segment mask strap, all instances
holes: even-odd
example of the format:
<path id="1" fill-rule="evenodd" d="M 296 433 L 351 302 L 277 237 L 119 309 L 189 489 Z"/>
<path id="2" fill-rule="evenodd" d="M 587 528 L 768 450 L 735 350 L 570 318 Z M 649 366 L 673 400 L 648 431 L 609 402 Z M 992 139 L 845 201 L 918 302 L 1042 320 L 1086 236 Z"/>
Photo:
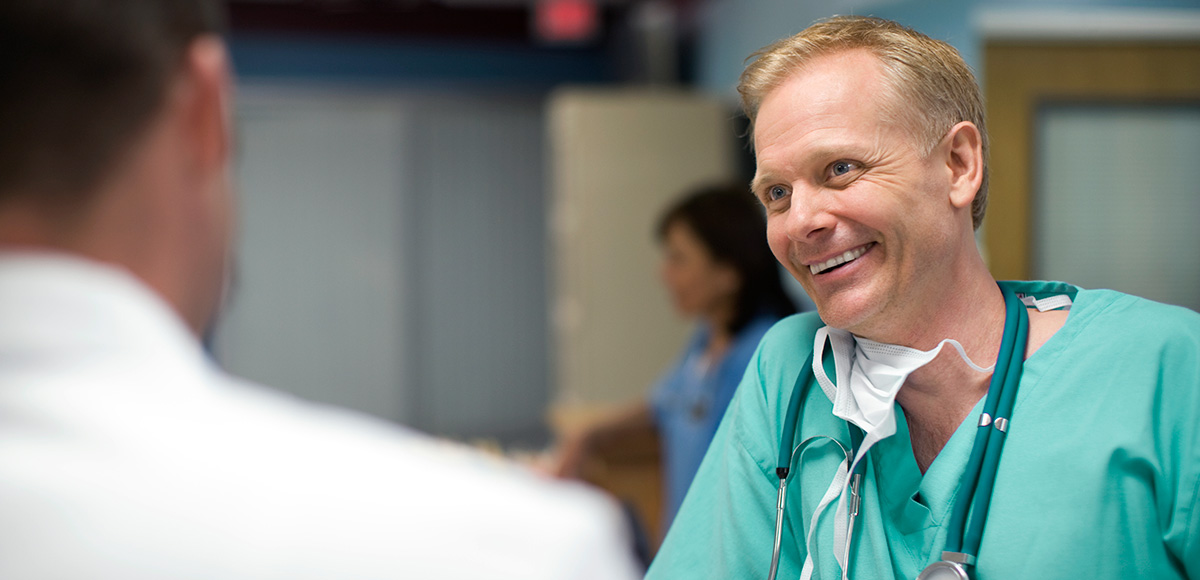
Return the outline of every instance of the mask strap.
<path id="1" fill-rule="evenodd" d="M 876 342 L 868 339 L 858 338 L 855 345 L 870 359 L 892 364 L 898 367 L 898 361 L 904 359 L 921 361 L 921 367 L 936 358 L 944 346 L 948 344 L 954 347 L 962 360 L 978 373 L 989 373 L 994 369 L 994 365 L 983 367 L 975 363 L 967 354 L 964 347 L 957 340 L 949 338 L 943 340 L 930 351 L 922 351 L 907 347 Z"/>
<path id="2" fill-rule="evenodd" d="M 838 384 L 849 384 L 849 377 L 853 363 L 854 345 L 854 336 L 846 331 L 825 326 L 817 330 L 814 341 L 814 353 L 812 365 L 812 371 L 818 383 L 829 400 L 838 406 L 838 390 L 825 371 L 823 361 L 825 346 L 828 341 L 833 354 Z M 847 389 L 845 395 L 850 394 Z"/>
<path id="3" fill-rule="evenodd" d="M 819 385 L 830 401 L 834 401 L 836 394 L 836 388 L 827 375 L 824 368 L 823 361 L 824 351 L 829 335 L 829 329 L 828 326 L 817 329 L 814 342 L 814 354 L 812 360 L 812 371 Z M 835 366 L 836 364 L 836 350 L 835 352 Z"/>
<path id="4" fill-rule="evenodd" d="M 877 433 L 874 437 L 868 436 L 855 458 L 843 447 L 846 459 L 841 465 L 819 503 L 810 523 L 805 542 L 806 556 L 800 580 L 811 580 L 814 566 L 811 541 L 816 531 L 821 516 L 834 499 L 838 500 L 835 507 L 835 528 L 834 549 L 837 561 L 845 576 L 847 564 L 843 555 L 848 516 L 844 515 L 845 497 L 850 481 L 849 475 L 853 468 L 864 455 L 869 444 L 874 444 L 879 438 Z M 838 390 L 825 372 L 823 361 L 825 346 L 828 341 L 832 350 L 839 384 L 849 384 L 849 375 L 853 364 L 854 338 L 849 332 L 825 326 L 817 330 L 814 340 L 812 371 L 823 391 L 836 408 L 849 402 L 839 399 L 852 396 L 849 389 Z"/>
<path id="5" fill-rule="evenodd" d="M 834 499 L 839 499 L 849 479 L 849 453 L 846 453 L 846 460 L 840 464 L 833 480 L 820 501 L 810 522 L 810 526 L 807 532 L 805 541 L 806 555 L 801 574 L 800 580 L 811 580 L 813 572 L 812 546 L 811 542 L 816 530 L 821 515 Z"/>

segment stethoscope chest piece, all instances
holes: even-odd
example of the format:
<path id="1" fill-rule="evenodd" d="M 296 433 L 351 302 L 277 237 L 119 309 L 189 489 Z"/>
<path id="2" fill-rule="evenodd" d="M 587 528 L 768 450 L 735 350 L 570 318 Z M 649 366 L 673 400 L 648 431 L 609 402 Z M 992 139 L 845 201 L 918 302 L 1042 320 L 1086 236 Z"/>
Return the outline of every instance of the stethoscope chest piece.
<path id="1" fill-rule="evenodd" d="M 974 558 L 970 555 L 953 552 L 943 552 L 943 560 L 930 564 L 918 575 L 917 580 L 972 580 L 967 567 L 974 564 Z"/>

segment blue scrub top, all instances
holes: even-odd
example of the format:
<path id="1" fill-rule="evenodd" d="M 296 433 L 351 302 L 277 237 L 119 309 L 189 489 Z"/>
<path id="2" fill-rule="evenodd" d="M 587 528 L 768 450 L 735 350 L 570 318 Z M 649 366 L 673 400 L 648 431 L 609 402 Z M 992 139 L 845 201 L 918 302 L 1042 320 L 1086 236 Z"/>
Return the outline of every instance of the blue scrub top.
<path id="1" fill-rule="evenodd" d="M 656 384 L 651 395 L 651 403 L 660 437 L 664 468 L 665 492 L 662 530 L 666 530 L 675 516 L 732 397 L 762 337 L 779 318 L 771 316 L 760 316 L 750 321 L 734 338 L 733 342 L 720 359 L 706 365 L 703 356 L 710 334 L 709 326 L 703 325 L 693 334 L 681 356 Z"/>

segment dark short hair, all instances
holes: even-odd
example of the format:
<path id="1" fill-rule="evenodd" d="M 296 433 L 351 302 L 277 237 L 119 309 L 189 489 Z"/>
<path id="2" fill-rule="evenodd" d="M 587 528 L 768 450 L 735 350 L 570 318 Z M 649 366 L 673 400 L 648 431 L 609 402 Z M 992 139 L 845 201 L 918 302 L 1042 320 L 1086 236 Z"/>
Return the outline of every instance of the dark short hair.
<path id="1" fill-rule="evenodd" d="M 796 312 L 796 307 L 782 287 L 778 265 L 767 243 L 765 218 L 761 204 L 743 185 L 721 184 L 702 187 L 688 193 L 668 207 L 660 216 L 656 230 L 659 241 L 664 240 L 669 229 L 677 224 L 684 224 L 694 233 L 715 261 L 731 266 L 739 275 L 741 283 L 734 314 L 727 330 L 736 334 L 757 316 L 766 315 L 782 317 Z"/>
<path id="2" fill-rule="evenodd" d="M 220 32 L 224 26 L 223 7 L 215 0 L 0 0 L 0 203 L 20 192 L 31 192 L 51 202 L 54 198 L 70 200 L 100 183 L 163 103 L 168 85 L 190 43 L 201 35 Z"/>

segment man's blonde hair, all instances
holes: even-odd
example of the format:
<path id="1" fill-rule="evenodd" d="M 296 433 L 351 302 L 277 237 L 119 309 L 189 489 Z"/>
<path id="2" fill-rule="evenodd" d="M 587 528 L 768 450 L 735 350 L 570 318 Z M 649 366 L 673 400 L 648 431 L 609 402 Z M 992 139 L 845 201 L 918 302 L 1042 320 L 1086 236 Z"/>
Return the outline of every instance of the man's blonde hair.
<path id="1" fill-rule="evenodd" d="M 987 159 L 989 149 L 982 94 L 973 74 L 958 52 L 952 46 L 894 22 L 873 17 L 839 16 L 818 22 L 796 35 L 773 43 L 751 55 L 752 61 L 742 73 L 738 87 L 744 111 L 753 127 L 761 103 L 768 94 L 815 58 L 849 50 L 864 49 L 875 55 L 883 66 L 885 89 L 883 108 L 886 115 L 911 131 L 923 155 L 928 155 L 954 125 L 963 121 L 971 121 L 980 130 L 984 162 L 982 183 L 972 204 L 973 225 L 977 229 L 982 221 L 986 207 L 988 182 Z"/>

